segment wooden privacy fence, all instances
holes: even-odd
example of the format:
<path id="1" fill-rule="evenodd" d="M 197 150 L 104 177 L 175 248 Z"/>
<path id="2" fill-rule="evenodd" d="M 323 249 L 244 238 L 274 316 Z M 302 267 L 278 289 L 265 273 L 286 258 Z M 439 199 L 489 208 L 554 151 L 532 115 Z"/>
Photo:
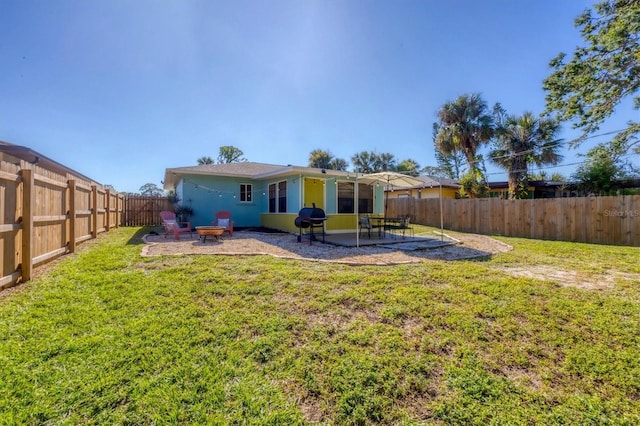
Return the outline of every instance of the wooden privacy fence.
<path id="1" fill-rule="evenodd" d="M 151 196 L 127 195 L 125 198 L 125 203 L 122 226 L 153 226 L 162 224 L 159 213 L 166 210 L 174 211 L 174 207 L 166 196 Z"/>
<path id="2" fill-rule="evenodd" d="M 627 196 L 595 197 L 512 200 L 504 200 L 492 198 L 468 199 L 442 199 L 442 214 L 444 228 L 459 231 L 493 235 L 602 244 L 640 246 L 640 195 Z M 387 211 L 388 216 L 410 215 L 414 222 L 425 225 L 440 227 L 440 199 L 395 198 L 388 200 Z"/>
<path id="3" fill-rule="evenodd" d="M 71 174 L 61 175 L 27 162 L 14 160 L 10 161 L 0 160 L 0 244 L 0 290 L 21 281 L 28 281 L 31 277 L 33 268 L 62 255 L 74 252 L 78 243 L 95 237 L 100 233 L 120 225 L 124 202 L 124 197 L 90 181 L 83 180 Z"/>

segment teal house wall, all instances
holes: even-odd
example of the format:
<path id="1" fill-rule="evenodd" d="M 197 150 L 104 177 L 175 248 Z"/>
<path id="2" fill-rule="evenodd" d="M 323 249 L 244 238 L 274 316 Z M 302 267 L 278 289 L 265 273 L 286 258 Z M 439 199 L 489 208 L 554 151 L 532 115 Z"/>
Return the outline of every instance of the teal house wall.
<path id="1" fill-rule="evenodd" d="M 287 179 L 288 194 L 287 195 L 287 213 L 296 213 L 299 211 L 301 204 L 301 180 L 303 180 L 299 178 Z"/>
<path id="2" fill-rule="evenodd" d="M 267 210 L 267 196 L 263 194 L 261 182 L 255 182 L 249 179 L 244 179 L 195 175 L 185 175 L 179 191 L 181 203 L 192 208 L 194 213 L 191 219 L 192 226 L 210 225 L 215 218 L 215 212 L 222 210 L 228 210 L 232 212 L 232 219 L 236 227 L 253 227 L 260 226 L 260 213 Z M 244 184 L 249 183 L 253 186 L 252 202 L 240 202 L 240 183 Z"/>
<path id="3" fill-rule="evenodd" d="M 326 214 L 333 214 L 337 213 L 337 187 L 335 179 L 330 179 L 325 182 L 325 210 Z"/>

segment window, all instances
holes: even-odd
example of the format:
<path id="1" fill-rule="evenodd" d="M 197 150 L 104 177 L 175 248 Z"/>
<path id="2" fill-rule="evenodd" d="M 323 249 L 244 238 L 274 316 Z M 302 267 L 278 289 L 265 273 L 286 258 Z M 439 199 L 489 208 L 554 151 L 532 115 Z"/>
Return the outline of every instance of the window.
<path id="1" fill-rule="evenodd" d="M 269 192 L 269 213 L 276 213 L 278 212 L 283 213 L 287 211 L 287 181 L 281 181 L 281 182 L 270 184 L 268 188 Z"/>
<path id="2" fill-rule="evenodd" d="M 354 206 L 354 201 L 355 197 L 354 190 L 355 186 L 354 182 L 338 182 L 338 213 L 355 213 Z M 373 187 L 366 184 L 358 184 L 358 213 L 373 213 Z"/>
<path id="3" fill-rule="evenodd" d="M 358 189 L 358 199 L 359 197 L 358 209 L 359 213 L 373 213 L 373 186 L 364 184 L 359 184 Z"/>
<path id="4" fill-rule="evenodd" d="M 270 184 L 268 188 L 269 188 L 269 213 L 275 213 L 276 211 L 276 184 Z"/>
<path id="5" fill-rule="evenodd" d="M 278 183 L 278 210 L 281 214 L 287 211 L 287 181 L 282 181 Z"/>
<path id="6" fill-rule="evenodd" d="M 240 184 L 240 201 L 243 202 L 252 202 L 252 184 Z"/>
<path id="7" fill-rule="evenodd" d="M 338 202 L 337 203 L 337 213 L 354 213 L 354 182 L 338 182 L 337 189 Z"/>

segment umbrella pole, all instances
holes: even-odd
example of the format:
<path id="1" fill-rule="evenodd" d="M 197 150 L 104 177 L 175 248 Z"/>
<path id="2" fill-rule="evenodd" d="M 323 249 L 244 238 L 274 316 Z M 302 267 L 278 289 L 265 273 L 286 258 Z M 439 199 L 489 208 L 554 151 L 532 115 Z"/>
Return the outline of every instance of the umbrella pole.
<path id="1" fill-rule="evenodd" d="M 442 242 L 444 237 L 443 224 L 443 210 L 442 189 L 442 179 L 443 178 L 439 177 L 439 195 L 440 215 L 440 220 L 441 236 L 441 240 Z"/>
<path id="2" fill-rule="evenodd" d="M 356 171 L 355 176 L 355 210 L 354 208 L 355 213 L 356 227 L 355 225 L 356 235 L 356 247 L 359 248 L 359 198 L 358 189 L 359 191 L 358 184 L 358 174 Z"/>
<path id="3" fill-rule="evenodd" d="M 387 217 L 388 201 L 388 189 L 385 189 L 385 199 L 384 216 L 385 221 Z"/>
<path id="4" fill-rule="evenodd" d="M 383 235 L 386 239 L 386 225 L 387 217 L 388 201 L 388 197 L 389 191 L 393 188 L 391 187 L 389 178 L 387 178 L 387 186 L 384 188 L 385 196 L 384 216 L 383 223 Z"/>

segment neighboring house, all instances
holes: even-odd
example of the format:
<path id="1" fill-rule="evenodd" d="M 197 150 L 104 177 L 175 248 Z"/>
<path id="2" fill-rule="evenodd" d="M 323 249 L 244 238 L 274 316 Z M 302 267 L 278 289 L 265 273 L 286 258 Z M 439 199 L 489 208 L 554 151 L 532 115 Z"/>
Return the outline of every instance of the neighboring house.
<path id="1" fill-rule="evenodd" d="M 324 210 L 329 219 L 326 223 L 327 233 L 353 232 L 357 229 L 355 213 L 355 183 L 356 175 L 352 172 L 346 172 L 288 165 L 275 165 L 251 162 L 224 163 L 165 169 L 164 189 L 175 191 L 183 205 L 191 207 L 194 213 L 190 220 L 193 226 L 210 225 L 217 210 L 230 210 L 235 227 L 264 227 L 286 231 L 297 232 L 294 222 L 301 208 L 315 206 Z M 360 214 L 382 214 L 384 209 L 384 187 L 358 183 L 358 209 Z"/>
<path id="2" fill-rule="evenodd" d="M 431 198 L 439 198 L 441 193 L 443 198 L 455 198 L 460 188 L 460 186 L 456 180 L 448 178 L 441 178 L 429 176 L 418 176 L 417 178 L 423 181 L 424 185 L 420 187 L 411 188 L 393 189 L 387 190 L 388 194 L 387 193 L 388 198 L 405 198 L 405 197 L 418 199 Z"/>
<path id="3" fill-rule="evenodd" d="M 522 198 L 534 199 L 545 198 L 557 198 L 570 196 L 568 190 L 569 185 L 567 182 L 549 181 L 529 181 L 527 190 L 528 190 L 527 196 Z M 489 182 L 489 197 L 507 199 L 509 198 L 508 187 L 509 189 L 508 182 Z"/>
<path id="4" fill-rule="evenodd" d="M 611 183 L 612 190 L 608 195 L 640 195 L 640 178 L 636 177 L 629 177 L 631 178 L 613 180 Z M 585 188 L 584 185 L 578 182 L 573 182 L 568 184 L 563 196 L 577 197 L 592 196 L 597 195 Z M 604 195 L 603 193 L 598 195 Z"/>

